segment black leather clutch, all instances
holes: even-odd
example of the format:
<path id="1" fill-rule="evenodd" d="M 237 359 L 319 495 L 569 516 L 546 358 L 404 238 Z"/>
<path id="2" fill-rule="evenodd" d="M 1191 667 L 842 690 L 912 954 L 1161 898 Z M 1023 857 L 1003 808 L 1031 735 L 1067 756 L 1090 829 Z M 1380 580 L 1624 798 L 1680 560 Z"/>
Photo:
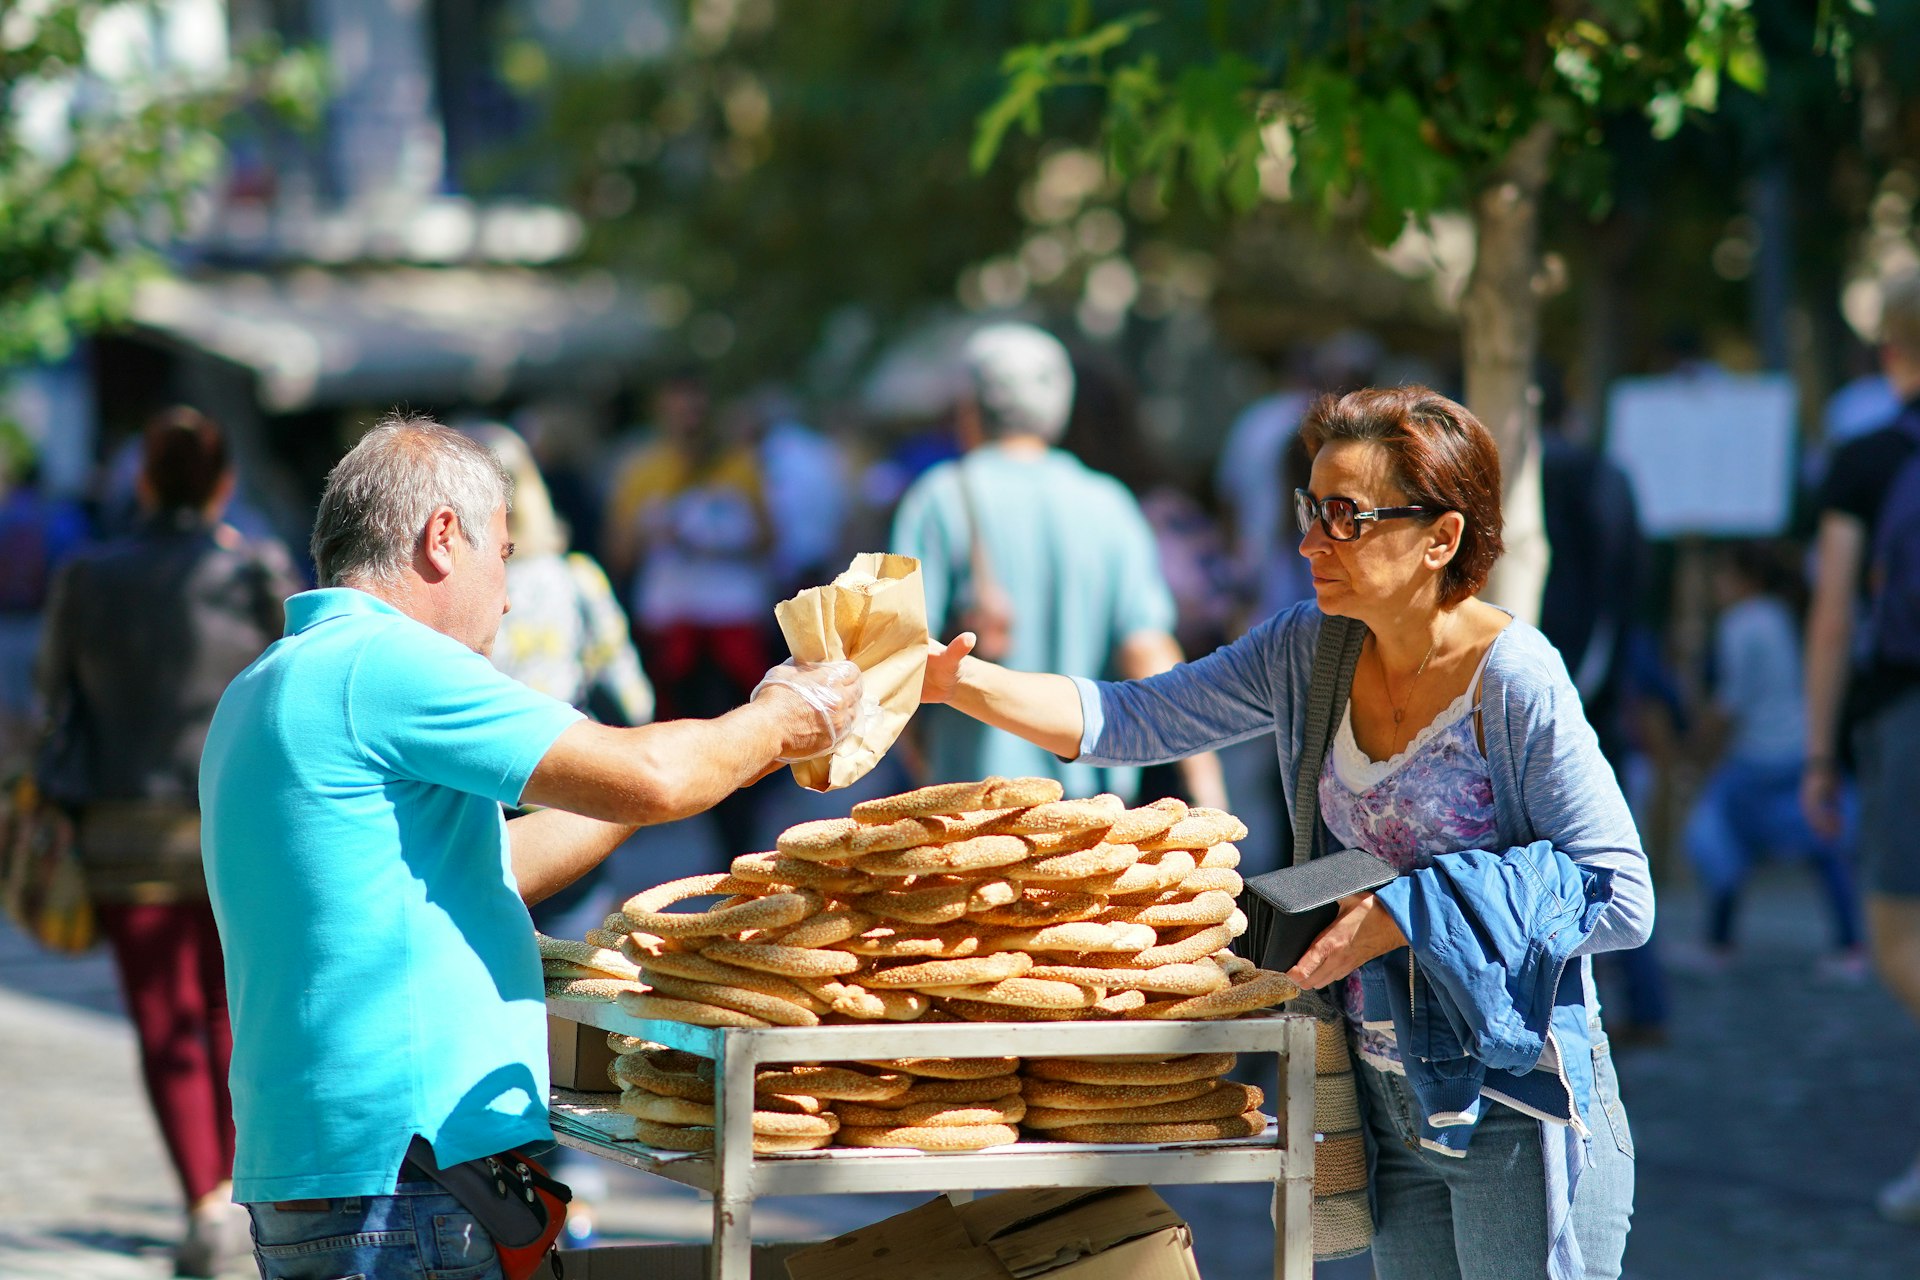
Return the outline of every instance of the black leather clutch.
<path id="1" fill-rule="evenodd" d="M 1338 899 L 1379 888 L 1397 877 L 1394 867 L 1376 856 L 1361 849 L 1349 849 L 1246 879 L 1240 903 L 1249 920 L 1242 953 L 1269 971 L 1284 972 L 1297 963 L 1308 947 L 1338 916 Z"/>

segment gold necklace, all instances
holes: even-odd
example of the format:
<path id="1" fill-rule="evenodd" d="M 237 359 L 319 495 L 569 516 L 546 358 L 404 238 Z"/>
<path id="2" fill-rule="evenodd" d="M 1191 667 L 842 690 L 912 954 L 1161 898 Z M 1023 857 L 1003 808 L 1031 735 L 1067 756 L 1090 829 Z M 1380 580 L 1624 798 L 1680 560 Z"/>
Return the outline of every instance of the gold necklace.
<path id="1" fill-rule="evenodd" d="M 1386 668 L 1377 642 L 1375 648 L 1375 656 L 1382 673 L 1383 687 L 1387 693 L 1390 706 L 1393 711 L 1393 723 L 1397 732 L 1404 719 L 1407 708 L 1417 687 L 1418 682 L 1423 675 L 1436 651 L 1440 636 L 1436 635 L 1410 682 L 1404 700 L 1397 705 L 1394 701 Z"/>

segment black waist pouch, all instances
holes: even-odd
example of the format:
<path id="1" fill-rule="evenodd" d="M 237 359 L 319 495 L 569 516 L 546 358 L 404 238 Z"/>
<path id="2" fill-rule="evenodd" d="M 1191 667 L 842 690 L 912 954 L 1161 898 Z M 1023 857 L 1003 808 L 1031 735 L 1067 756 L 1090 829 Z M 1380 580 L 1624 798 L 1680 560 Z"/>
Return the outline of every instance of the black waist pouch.
<path id="1" fill-rule="evenodd" d="M 495 1244 L 504 1274 L 510 1280 L 525 1280 L 547 1254 L 564 1226 L 571 1190 L 520 1149 L 440 1167 L 429 1143 L 416 1135 L 408 1148 L 406 1163 L 439 1185 L 473 1215 Z M 554 1274 L 560 1274 L 557 1255 Z"/>
<path id="2" fill-rule="evenodd" d="M 1235 945 L 1238 953 L 1267 970 L 1283 973 L 1293 967 L 1316 938 L 1337 918 L 1339 898 L 1374 890 L 1396 878 L 1397 872 L 1390 864 L 1364 850 L 1349 849 L 1246 879 L 1239 901 L 1249 926 Z"/>

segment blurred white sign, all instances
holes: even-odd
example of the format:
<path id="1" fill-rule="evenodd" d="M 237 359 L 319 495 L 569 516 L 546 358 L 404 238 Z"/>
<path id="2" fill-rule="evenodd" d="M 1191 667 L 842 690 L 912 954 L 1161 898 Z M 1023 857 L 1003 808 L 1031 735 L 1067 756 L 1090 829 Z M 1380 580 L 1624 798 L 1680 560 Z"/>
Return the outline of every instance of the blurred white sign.
<path id="1" fill-rule="evenodd" d="M 1768 536 L 1782 532 L 1788 521 L 1791 503 L 1797 391 L 1785 374 L 1731 375 L 1715 373 L 1622 379 L 1611 387 L 1607 454 L 1631 477 L 1646 534 L 1653 537 L 1699 534 L 1729 536 Z"/>

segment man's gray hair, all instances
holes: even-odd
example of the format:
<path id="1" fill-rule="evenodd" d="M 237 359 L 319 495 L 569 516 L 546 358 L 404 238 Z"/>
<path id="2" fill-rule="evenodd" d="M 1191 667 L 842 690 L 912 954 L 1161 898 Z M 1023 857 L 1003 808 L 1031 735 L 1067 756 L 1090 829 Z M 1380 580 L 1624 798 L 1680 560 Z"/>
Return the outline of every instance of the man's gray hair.
<path id="1" fill-rule="evenodd" d="M 394 413 L 377 424 L 332 468 L 320 501 L 309 548 L 321 587 L 394 580 L 410 565 L 430 515 L 441 506 L 451 508 L 468 543 L 482 550 L 495 511 L 511 501 L 511 480 L 492 453 L 477 441 L 424 417 Z"/>
<path id="2" fill-rule="evenodd" d="M 967 342 L 962 356 L 969 390 L 977 404 L 984 434 L 995 439 L 1021 435 L 1036 436 L 1048 442 L 1058 441 L 1068 423 L 1074 394 L 1074 372 L 1066 349 L 1056 338 L 1033 325 L 1018 323 L 1000 323 L 981 328 Z"/>

